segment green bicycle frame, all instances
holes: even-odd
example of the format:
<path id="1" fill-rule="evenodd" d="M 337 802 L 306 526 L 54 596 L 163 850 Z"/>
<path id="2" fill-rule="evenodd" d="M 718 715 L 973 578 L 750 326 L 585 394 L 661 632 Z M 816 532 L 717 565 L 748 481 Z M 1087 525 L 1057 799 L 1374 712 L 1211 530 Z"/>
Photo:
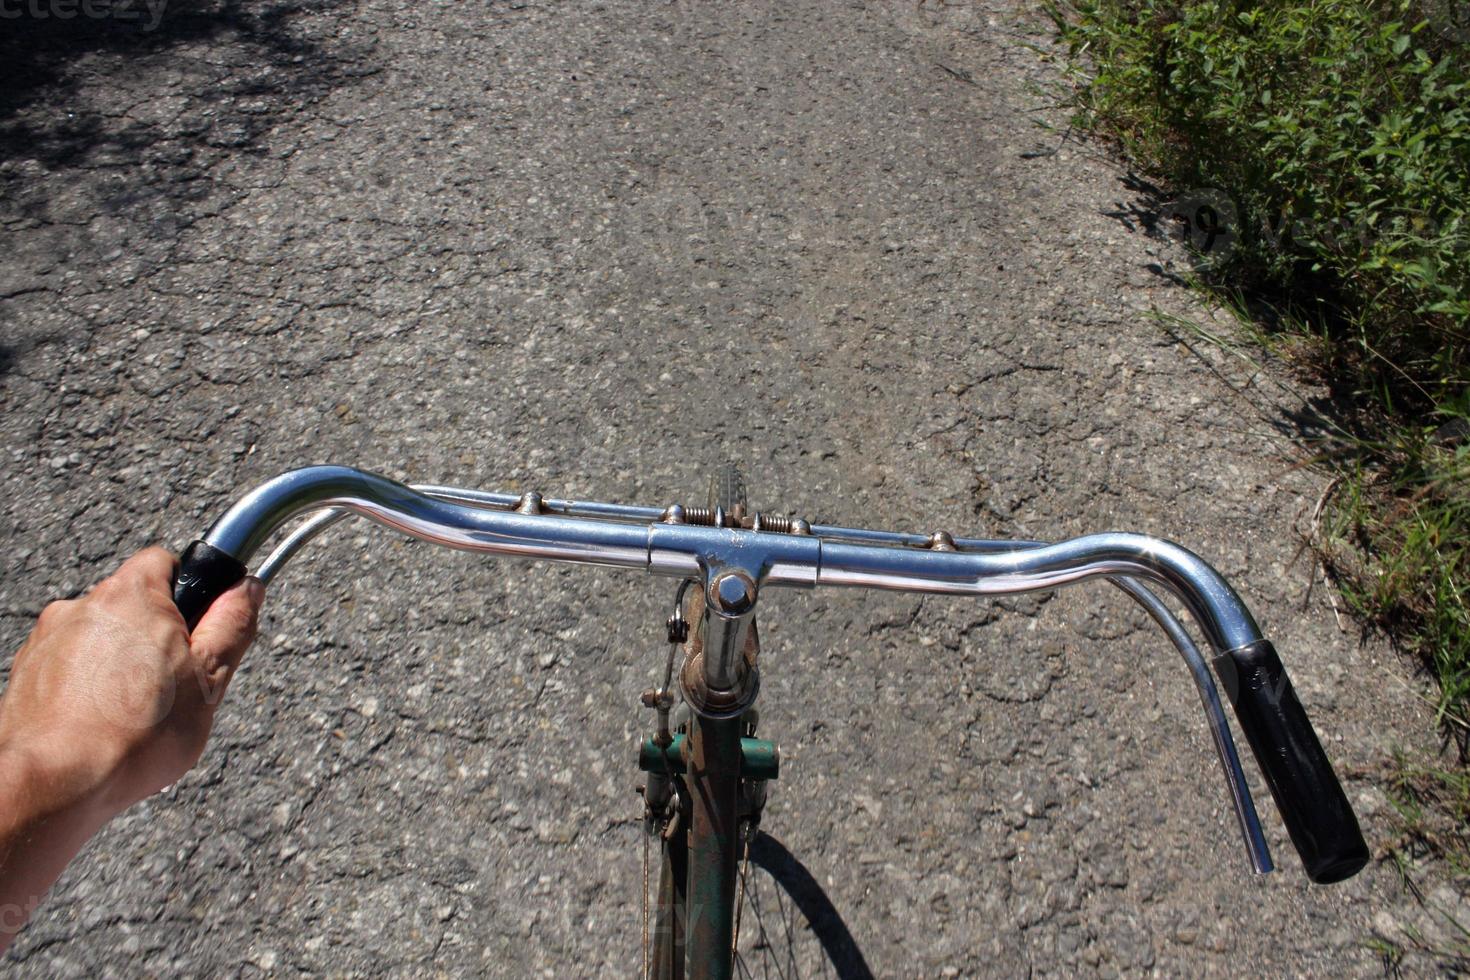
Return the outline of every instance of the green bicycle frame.
<path id="1" fill-rule="evenodd" d="M 668 841 L 664 874 L 681 876 L 677 888 L 672 881 L 661 881 L 658 914 L 658 952 L 649 971 L 652 978 L 729 976 L 733 957 L 736 873 L 741 841 L 738 791 L 740 779 L 771 780 L 779 777 L 779 754 L 774 742 L 741 737 L 744 719 L 700 719 L 696 717 L 691 733 L 675 735 L 669 745 L 660 747 L 654 738 L 646 739 L 640 751 L 640 768 L 645 772 L 682 775 L 691 804 L 691 827 Z"/>
<path id="2" fill-rule="evenodd" d="M 686 920 L 689 942 L 687 953 L 688 975 L 696 980 L 722 980 L 733 973 L 734 908 L 739 841 L 738 824 L 738 792 L 741 760 L 739 719 L 707 719 L 696 716 L 692 721 L 690 765 L 685 784 L 689 785 L 691 810 Z"/>
<path id="3" fill-rule="evenodd" d="M 759 691 L 758 635 L 754 628 L 754 581 L 739 569 L 705 576 L 704 598 L 694 597 L 691 611 L 696 627 L 679 680 L 691 712 L 689 731 L 661 747 L 652 739 L 643 744 L 640 754 L 641 769 L 681 776 L 686 810 L 684 828 L 668 838 L 657 911 L 657 940 L 650 975 L 657 980 L 719 980 L 733 976 L 736 889 L 741 838 L 740 786 L 742 778 L 771 779 L 778 773 L 779 758 L 773 743 L 742 737 L 744 717 Z M 684 881 L 670 881 L 682 871 Z"/>

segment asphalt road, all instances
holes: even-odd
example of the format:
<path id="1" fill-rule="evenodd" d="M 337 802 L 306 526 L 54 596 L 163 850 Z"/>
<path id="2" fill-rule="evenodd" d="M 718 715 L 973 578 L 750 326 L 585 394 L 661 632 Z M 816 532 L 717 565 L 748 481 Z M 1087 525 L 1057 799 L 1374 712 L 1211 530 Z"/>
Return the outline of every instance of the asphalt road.
<path id="1" fill-rule="evenodd" d="M 646 503 L 697 499 L 712 461 L 741 460 L 757 506 L 836 523 L 1043 538 L 1131 528 L 1183 541 L 1233 579 L 1279 647 L 1382 856 L 1393 827 L 1373 774 L 1396 747 L 1425 750 L 1431 733 L 1418 679 L 1383 646 L 1339 629 L 1299 537 L 1323 482 L 1290 462 L 1281 434 L 1299 421 L 1277 387 L 1208 345 L 1182 346 L 1152 313 L 1209 317 L 1166 273 L 1183 258 L 1103 151 L 1038 128 L 1051 76 L 1010 4 L 395 3 L 325 0 L 174 2 L 153 32 L 54 19 L 12 29 L 0 119 L 1 646 L 13 650 L 46 600 L 76 593 L 146 542 L 180 547 L 249 485 L 306 462 L 348 462 L 402 478 Z M 634 975 L 638 961 L 637 697 L 656 675 L 668 584 L 632 574 L 487 562 L 350 526 L 288 569 L 199 770 L 106 829 L 69 872 L 5 961 L 20 976 L 372 974 Z M 763 728 L 785 751 L 766 826 L 822 889 L 877 976 L 1095 973 L 1378 975 L 1372 935 L 1428 919 L 1385 863 L 1336 888 L 1310 887 L 1257 780 L 1281 875 L 1250 878 L 1187 674 L 1144 616 L 1102 586 L 994 603 L 825 593 L 765 599 Z"/>

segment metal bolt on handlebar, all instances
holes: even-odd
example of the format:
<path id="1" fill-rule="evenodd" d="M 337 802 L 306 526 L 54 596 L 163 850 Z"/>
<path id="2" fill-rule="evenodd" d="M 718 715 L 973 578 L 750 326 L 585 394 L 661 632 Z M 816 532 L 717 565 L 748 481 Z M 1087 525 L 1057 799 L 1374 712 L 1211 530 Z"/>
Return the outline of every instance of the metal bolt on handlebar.
<path id="1" fill-rule="evenodd" d="M 810 524 L 803 519 L 777 515 L 770 515 L 757 512 L 750 523 L 750 530 L 761 532 L 791 534 L 810 534 Z"/>
<path id="2" fill-rule="evenodd" d="M 756 596 L 756 585 L 749 575 L 742 571 L 730 571 L 717 576 L 711 583 L 709 592 L 717 611 L 725 616 L 745 616 L 753 610 Z"/>
<path id="3" fill-rule="evenodd" d="M 954 538 L 946 531 L 937 531 L 929 536 L 927 544 L 928 549 L 936 551 L 953 552 L 958 550 Z"/>

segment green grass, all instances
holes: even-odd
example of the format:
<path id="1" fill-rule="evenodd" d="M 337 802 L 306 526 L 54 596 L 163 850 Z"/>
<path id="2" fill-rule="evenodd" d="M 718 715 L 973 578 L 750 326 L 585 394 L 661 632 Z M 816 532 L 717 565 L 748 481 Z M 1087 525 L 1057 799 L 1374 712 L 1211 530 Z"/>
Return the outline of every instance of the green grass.
<path id="1" fill-rule="evenodd" d="M 1231 253 L 1218 271 L 1229 281 L 1275 294 L 1303 318 L 1332 325 L 1397 386 L 1406 383 L 1431 399 L 1457 394 L 1470 367 L 1470 248 L 1470 52 L 1453 23 L 1437 26 L 1418 3 L 1341 0 L 1260 3 L 1243 0 L 1079 0 L 1050 7 L 1079 71 L 1078 102 L 1087 123 L 1116 135 L 1139 167 L 1166 179 L 1178 190 L 1212 189 L 1227 195 L 1237 211 Z"/>
<path id="2" fill-rule="evenodd" d="M 1347 601 L 1359 615 L 1384 627 L 1403 648 L 1421 657 L 1439 680 L 1438 718 L 1464 753 L 1466 746 L 1466 707 L 1470 700 L 1470 613 L 1464 592 L 1470 545 L 1470 496 L 1466 492 L 1470 443 L 1447 444 L 1431 426 L 1388 427 L 1377 439 L 1359 441 L 1338 464 L 1342 478 L 1319 544 Z M 1465 414 L 1447 414 L 1449 419 L 1470 426 Z"/>
<path id="3" fill-rule="evenodd" d="M 1410 953 L 1431 959 L 1447 975 L 1464 975 L 1470 968 L 1470 928 L 1419 889 L 1414 874 L 1415 865 L 1427 857 L 1439 858 L 1461 877 L 1470 874 L 1470 771 L 1418 765 L 1400 756 L 1389 768 L 1385 778 L 1387 792 L 1397 816 L 1399 836 L 1388 851 L 1404 885 L 1430 914 L 1440 936 L 1431 939 L 1421 931 L 1407 926 L 1402 937 L 1373 936 L 1366 944 L 1380 956 L 1387 971 L 1396 973 Z"/>
<path id="4" fill-rule="evenodd" d="M 1389 796 L 1400 819 L 1401 837 L 1394 848 L 1409 860 L 1431 854 L 1446 860 L 1459 875 L 1470 875 L 1470 794 L 1470 772 L 1418 765 L 1400 756 L 1386 777 Z"/>
<path id="5" fill-rule="evenodd" d="M 1199 281 L 1246 314 L 1266 345 L 1331 394 L 1329 411 L 1303 448 L 1312 461 L 1331 470 L 1333 490 L 1321 509 L 1316 545 L 1349 607 L 1431 668 L 1440 685 L 1436 716 L 1464 754 L 1470 699 L 1470 611 L 1463 591 L 1470 568 L 1470 6 L 1460 0 L 1280 0 L 1056 0 L 1044 4 L 1068 53 L 1075 123 L 1115 139 L 1133 165 L 1177 196 L 1176 218 L 1199 250 Z"/>

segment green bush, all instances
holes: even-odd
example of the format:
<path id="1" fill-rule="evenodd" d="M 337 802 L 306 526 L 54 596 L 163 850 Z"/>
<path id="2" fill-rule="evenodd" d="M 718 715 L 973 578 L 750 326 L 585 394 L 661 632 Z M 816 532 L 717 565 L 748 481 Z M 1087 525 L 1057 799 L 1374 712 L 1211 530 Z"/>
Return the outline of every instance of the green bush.
<path id="1" fill-rule="evenodd" d="M 1470 701 L 1470 617 L 1464 588 L 1470 569 L 1470 96 L 1470 0 L 1314 0 L 1310 3 L 1225 0 L 1059 0 L 1046 5 L 1070 53 L 1082 123 L 1116 137 L 1137 166 L 1192 203 L 1178 215 L 1193 223 L 1205 283 L 1250 295 L 1267 326 L 1295 337 L 1287 347 L 1332 386 L 1347 415 L 1315 452 L 1336 469 L 1339 489 L 1323 525 L 1322 549 L 1352 605 L 1432 665 L 1441 681 L 1446 716 L 1464 718 Z"/>
<path id="2" fill-rule="evenodd" d="M 1052 9 L 1077 63 L 1089 74 L 1078 93 L 1089 120 L 1118 136 L 1137 163 L 1183 190 L 1210 188 L 1224 193 L 1236 207 L 1234 250 L 1212 274 L 1291 299 L 1292 312 L 1333 330 L 1348 352 L 1388 372 L 1390 387 L 1405 386 L 1431 404 L 1457 393 L 1470 373 L 1470 78 L 1470 29 L 1448 14 L 1458 3 L 1434 11 L 1415 3 L 1350 0 L 1268 3 L 1239 0 L 1084 0 Z"/>

